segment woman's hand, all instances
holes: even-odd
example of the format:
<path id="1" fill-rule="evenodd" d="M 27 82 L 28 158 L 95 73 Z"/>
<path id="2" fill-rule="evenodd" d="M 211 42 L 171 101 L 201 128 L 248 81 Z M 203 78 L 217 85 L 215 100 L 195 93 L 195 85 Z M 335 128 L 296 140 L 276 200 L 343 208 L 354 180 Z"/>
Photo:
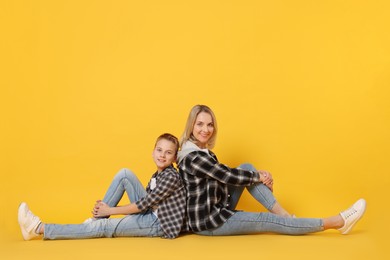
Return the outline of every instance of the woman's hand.
<path id="1" fill-rule="evenodd" d="M 260 181 L 265 185 L 272 191 L 273 191 L 273 179 L 271 173 L 268 172 L 263 170 L 260 170 L 258 171 L 260 175 Z"/>
<path id="2" fill-rule="evenodd" d="M 92 211 L 93 216 L 96 217 L 104 217 L 109 216 L 111 215 L 110 210 L 111 208 L 105 203 L 100 200 L 98 200 L 95 205 Z"/>

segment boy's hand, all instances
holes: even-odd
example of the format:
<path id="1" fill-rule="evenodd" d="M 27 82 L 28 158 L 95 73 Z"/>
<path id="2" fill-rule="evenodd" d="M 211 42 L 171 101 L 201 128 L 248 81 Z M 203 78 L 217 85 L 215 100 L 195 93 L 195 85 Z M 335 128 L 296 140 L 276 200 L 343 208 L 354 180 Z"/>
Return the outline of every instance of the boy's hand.
<path id="1" fill-rule="evenodd" d="M 103 217 L 110 216 L 110 210 L 111 208 L 105 203 L 100 200 L 98 200 L 95 205 L 93 209 L 92 213 L 94 217 Z"/>

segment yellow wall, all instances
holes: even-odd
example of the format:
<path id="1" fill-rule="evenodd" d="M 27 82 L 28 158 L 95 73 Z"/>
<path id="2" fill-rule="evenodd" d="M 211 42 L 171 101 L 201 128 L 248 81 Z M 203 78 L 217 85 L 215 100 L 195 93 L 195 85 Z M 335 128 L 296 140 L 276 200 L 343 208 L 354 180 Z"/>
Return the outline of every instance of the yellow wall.
<path id="1" fill-rule="evenodd" d="M 5 1 L 0 4 L 1 66 L 0 79 L 1 147 L 0 162 L 1 186 L 1 222 L 3 234 L 19 234 L 15 214 L 19 201 L 26 201 L 47 221 L 65 223 L 79 222 L 87 217 L 95 199 L 101 198 L 113 175 L 122 167 L 133 168 L 145 185 L 154 168 L 151 155 L 155 139 L 160 133 L 167 132 L 180 135 L 190 108 L 199 102 L 213 108 L 219 121 L 220 133 L 215 150 L 221 161 L 233 167 L 242 162 L 251 162 L 259 168 L 271 171 L 275 179 L 275 193 L 283 204 L 296 215 L 321 217 L 336 213 L 360 197 L 366 197 L 370 206 L 361 228 L 372 228 L 386 218 L 381 213 L 389 185 L 390 109 L 389 105 L 390 69 L 389 2 L 385 0 L 371 1 L 339 0 L 325 1 L 281 1 Z M 239 206 L 248 210 L 263 210 L 246 194 Z"/>

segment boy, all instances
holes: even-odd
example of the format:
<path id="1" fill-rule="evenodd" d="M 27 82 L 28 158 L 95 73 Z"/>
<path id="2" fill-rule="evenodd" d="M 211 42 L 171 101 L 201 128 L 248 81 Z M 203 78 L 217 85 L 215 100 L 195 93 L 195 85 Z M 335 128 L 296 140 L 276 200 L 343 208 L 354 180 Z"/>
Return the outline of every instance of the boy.
<path id="1" fill-rule="evenodd" d="M 176 159 L 179 143 L 176 137 L 167 133 L 159 136 L 156 141 L 152 156 L 157 168 L 145 190 L 135 174 L 126 169 L 122 169 L 114 178 L 103 200 L 98 200 L 92 212 L 94 218 L 88 220 L 82 224 L 70 224 L 64 225 L 44 223 L 30 211 L 26 203 L 21 203 L 18 212 L 18 219 L 24 240 L 29 240 L 42 234 L 44 239 L 80 239 L 104 237 L 117 237 L 136 236 L 176 238 L 180 232 L 186 230 L 185 212 L 186 204 L 186 193 L 181 179 L 177 171 L 172 165 Z M 117 206 L 125 191 L 132 203 L 124 206 Z M 111 215 L 127 215 L 122 218 L 107 218 Z"/>

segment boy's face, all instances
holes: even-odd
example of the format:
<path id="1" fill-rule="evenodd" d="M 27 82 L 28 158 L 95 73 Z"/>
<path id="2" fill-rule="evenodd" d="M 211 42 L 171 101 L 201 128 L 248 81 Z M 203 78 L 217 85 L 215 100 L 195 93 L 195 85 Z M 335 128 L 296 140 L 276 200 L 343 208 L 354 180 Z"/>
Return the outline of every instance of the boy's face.
<path id="1" fill-rule="evenodd" d="M 152 154 L 153 159 L 157 167 L 158 172 L 160 172 L 173 163 L 176 159 L 176 147 L 174 143 L 165 139 L 162 139 L 157 142 Z"/>

